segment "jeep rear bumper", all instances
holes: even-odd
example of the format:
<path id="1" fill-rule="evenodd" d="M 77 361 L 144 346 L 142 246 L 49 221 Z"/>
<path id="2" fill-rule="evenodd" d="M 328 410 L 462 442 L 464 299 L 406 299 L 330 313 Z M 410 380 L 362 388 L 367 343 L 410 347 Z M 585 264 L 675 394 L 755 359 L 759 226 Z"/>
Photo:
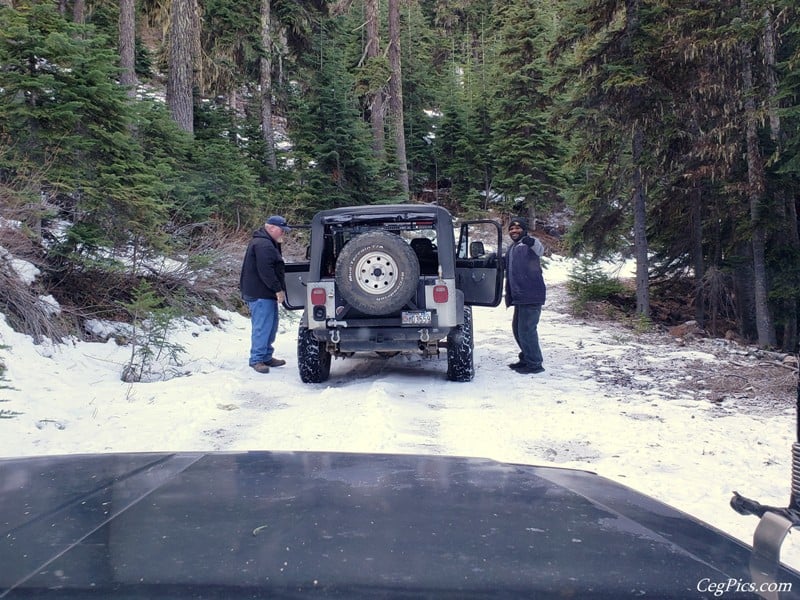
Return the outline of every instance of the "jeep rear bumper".
<path id="1" fill-rule="evenodd" d="M 313 330 L 312 335 L 317 340 L 334 346 L 337 352 L 368 352 L 419 351 L 424 348 L 436 344 L 447 337 L 449 329 L 429 328 L 373 327 L 368 329 L 364 328 L 357 328 L 353 329 L 341 328 L 322 330 Z"/>

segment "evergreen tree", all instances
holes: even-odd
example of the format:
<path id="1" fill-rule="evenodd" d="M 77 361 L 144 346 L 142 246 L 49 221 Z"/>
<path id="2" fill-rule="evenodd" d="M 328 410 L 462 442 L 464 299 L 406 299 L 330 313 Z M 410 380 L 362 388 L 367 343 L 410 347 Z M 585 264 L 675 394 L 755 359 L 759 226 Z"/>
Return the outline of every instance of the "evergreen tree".
<path id="1" fill-rule="evenodd" d="M 672 98 L 659 78 L 668 74 L 658 72 L 660 47 L 655 33 L 662 24 L 663 5 L 632 0 L 610 2 L 590 1 L 580 4 L 575 16 L 574 29 L 567 29 L 561 47 L 574 47 L 575 67 L 562 75 L 570 80 L 574 96 L 570 108 L 570 125 L 580 130 L 578 161 L 585 177 L 582 193 L 582 212 L 585 220 L 580 224 L 581 237 L 592 237 L 598 245 L 603 245 L 612 235 L 625 236 L 632 234 L 637 266 L 636 273 L 637 313 L 649 318 L 649 258 L 647 196 L 652 184 L 661 179 L 653 158 L 661 133 L 659 129 L 662 114 L 668 113 Z"/>
<path id="2" fill-rule="evenodd" d="M 549 123 L 551 110 L 546 55 L 548 47 L 547 31 L 540 20 L 539 3 L 532 0 L 523 0 L 518 2 L 509 2 L 500 7 L 497 15 L 501 46 L 497 57 L 493 111 L 493 135 L 492 152 L 496 171 L 495 186 L 506 198 L 510 206 L 517 206 L 533 220 L 537 209 L 552 204 L 563 185 L 561 165 L 564 155 L 556 135 Z"/>
<path id="3" fill-rule="evenodd" d="M 98 243 L 121 244 L 133 238 L 157 241 L 165 218 L 164 189 L 154 166 L 145 162 L 142 148 L 130 135 L 131 112 L 124 89 L 117 84 L 117 57 L 107 39 L 94 36 L 91 29 L 65 21 L 51 5 L 37 4 L 28 9 L 0 11 L 0 29 L 6 33 L 0 40 L 0 61 L 5 66 L 0 72 L 0 139 L 5 147 L 3 152 L 9 174 L 20 164 L 42 164 L 46 170 L 42 191 L 58 202 L 73 222 L 82 225 L 74 230 L 74 248 L 85 250 Z M 93 243 L 82 245 L 77 232 L 87 232 Z"/>
<path id="4" fill-rule="evenodd" d="M 469 180 L 473 182 L 473 188 L 478 194 L 481 199 L 479 207 L 483 210 L 488 209 L 493 198 L 494 190 L 493 191 L 495 170 L 494 165 L 494 157 L 491 151 L 491 145 L 492 125 L 488 98 L 482 97 L 468 115 L 469 123 L 468 130 L 469 134 L 468 145 L 472 172 Z"/>
<path id="5" fill-rule="evenodd" d="M 772 120 L 778 119 L 778 126 L 771 126 L 775 142 L 774 159 L 769 161 L 771 190 L 781 201 L 782 207 L 779 211 L 781 226 L 776 233 L 776 242 L 769 247 L 769 258 L 774 285 L 770 293 L 779 307 L 776 313 L 776 324 L 783 327 L 782 347 L 785 352 L 792 352 L 798 348 L 798 307 L 800 300 L 800 224 L 798 218 L 798 202 L 800 198 L 800 72 L 796 67 L 800 58 L 800 29 L 797 10 L 792 2 L 779 2 L 773 15 L 785 15 L 785 20 L 774 19 L 778 25 L 785 23 L 780 29 L 782 43 L 775 53 L 774 70 L 769 70 L 777 79 L 774 113 Z"/>
<path id="6" fill-rule="evenodd" d="M 347 43 L 341 43 L 347 36 L 343 21 L 335 20 L 322 24 L 315 50 L 315 61 L 307 65 L 311 77 L 307 84 L 299 84 L 294 94 L 290 122 L 294 142 L 293 159 L 302 176 L 294 193 L 302 197 L 301 207 L 309 214 L 321 209 L 353 204 L 365 204 L 389 201 L 392 197 L 389 190 L 377 180 L 377 165 L 372 156 L 370 132 L 358 109 L 358 102 L 354 94 L 354 81 L 345 64 Z"/>
<path id="7" fill-rule="evenodd" d="M 772 16 L 772 3 L 755 2 L 750 4 L 732 1 L 721 11 L 716 7 L 703 7 L 686 14 L 673 9 L 670 31 L 678 33 L 668 42 L 676 47 L 674 65 L 685 70 L 688 65 L 694 93 L 687 96 L 682 89 L 675 95 L 678 118 L 692 134 L 684 154 L 688 181 L 699 206 L 687 214 L 699 213 L 708 232 L 699 246 L 706 246 L 705 257 L 713 272 L 720 268 L 730 273 L 732 295 L 736 297 L 740 333 L 747 337 L 756 337 L 762 346 L 773 346 L 776 341 L 771 312 L 795 314 L 794 302 L 785 293 L 794 286 L 781 287 L 780 294 L 772 287 L 775 279 L 792 280 L 797 270 L 782 248 L 784 244 L 794 245 L 796 238 L 796 210 L 789 180 L 778 177 L 768 164 L 782 156 L 783 136 L 779 122 L 776 53 L 786 51 L 775 46 L 782 37 L 773 30 L 785 21 Z M 794 346 L 796 316 L 791 316 L 792 325 L 784 327 L 785 341 Z M 698 284 L 702 283 L 703 271 L 697 265 L 695 271 Z M 769 306 L 780 297 L 781 305 Z M 701 190 L 717 192 L 717 197 Z"/>
<path id="8" fill-rule="evenodd" d="M 450 196 L 447 204 L 449 208 L 459 211 L 471 203 L 475 209 L 477 206 L 469 201 L 477 198 L 477 190 L 482 186 L 482 181 L 476 178 L 477 170 L 477 161 L 480 151 L 477 147 L 477 134 L 470 129 L 475 121 L 471 120 L 462 84 L 456 80 L 446 97 L 434 140 L 438 168 L 437 185 L 448 185 Z"/>
<path id="9" fill-rule="evenodd" d="M 441 105 L 442 87 L 449 85 L 450 77 L 441 57 L 441 47 L 431 24 L 419 3 L 413 1 L 401 11 L 402 42 L 402 78 L 406 155 L 410 189 L 418 192 L 424 183 L 437 180 L 437 167 L 434 146 L 432 142 L 437 118 L 433 115 Z M 387 136 L 388 155 L 395 153 L 393 136 Z M 395 164 L 389 164 L 394 177 Z"/>
<path id="10" fill-rule="evenodd" d="M 455 85 L 451 90 L 450 98 L 445 102 L 436 132 L 435 142 L 439 173 L 439 178 L 448 178 L 454 186 L 459 187 L 462 191 L 467 181 L 466 167 L 463 161 L 462 143 L 466 137 L 466 114 L 464 110 L 464 104 L 458 89 Z"/>

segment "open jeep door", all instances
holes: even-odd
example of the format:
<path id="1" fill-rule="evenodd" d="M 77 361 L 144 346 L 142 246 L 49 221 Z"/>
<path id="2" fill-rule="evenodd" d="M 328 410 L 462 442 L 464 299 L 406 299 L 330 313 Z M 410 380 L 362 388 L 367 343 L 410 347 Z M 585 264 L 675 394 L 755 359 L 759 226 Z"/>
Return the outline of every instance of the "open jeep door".
<path id="1" fill-rule="evenodd" d="M 306 284 L 309 272 L 309 262 L 285 262 L 285 269 L 286 297 L 284 304 L 285 307 L 292 310 L 296 310 L 305 308 L 307 292 L 306 291 Z"/>
<path id="2" fill-rule="evenodd" d="M 498 306 L 502 298 L 503 288 L 504 263 L 502 255 L 502 230 L 500 224 L 493 220 L 478 220 L 461 223 L 456 252 L 456 286 L 464 292 L 464 303 L 468 305 L 493 307 Z"/>
<path id="3" fill-rule="evenodd" d="M 310 246 L 307 247 L 304 260 L 289 259 L 285 263 L 285 274 L 286 296 L 284 305 L 287 309 L 296 310 L 305 308 L 307 296 L 307 284 L 310 268 L 310 263 L 309 259 L 310 251 Z M 300 230 L 306 230 L 311 229 L 306 225 L 292 225 L 293 229 Z"/>

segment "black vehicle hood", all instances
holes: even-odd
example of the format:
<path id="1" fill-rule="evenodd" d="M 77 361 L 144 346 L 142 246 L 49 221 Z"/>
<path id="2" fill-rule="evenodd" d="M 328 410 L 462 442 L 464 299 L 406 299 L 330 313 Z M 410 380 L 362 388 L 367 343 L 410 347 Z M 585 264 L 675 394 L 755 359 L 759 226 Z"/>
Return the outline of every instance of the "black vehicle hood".
<path id="1" fill-rule="evenodd" d="M 114 454 L 0 460 L 0 598 L 50 597 L 55 598 L 263 598 L 308 595 L 349 598 L 373 597 L 678 598 L 715 597 L 702 591 L 705 582 L 753 581 L 749 568 L 750 548 L 681 512 L 589 472 L 499 463 L 491 460 L 436 456 L 250 452 L 240 453 Z M 780 566 L 774 577 L 800 591 L 799 574 Z M 758 597 L 738 592 L 735 598 Z"/>

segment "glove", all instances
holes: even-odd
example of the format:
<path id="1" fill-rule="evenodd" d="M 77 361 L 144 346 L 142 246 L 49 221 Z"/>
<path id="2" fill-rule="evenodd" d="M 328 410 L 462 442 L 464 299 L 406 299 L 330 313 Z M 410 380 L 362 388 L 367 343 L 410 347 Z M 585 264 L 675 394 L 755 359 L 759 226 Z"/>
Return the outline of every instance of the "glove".
<path id="1" fill-rule="evenodd" d="M 538 256 L 543 256 L 545 249 L 542 243 L 536 238 L 527 235 L 521 239 L 520 242 L 525 245 L 532 249 Z"/>

